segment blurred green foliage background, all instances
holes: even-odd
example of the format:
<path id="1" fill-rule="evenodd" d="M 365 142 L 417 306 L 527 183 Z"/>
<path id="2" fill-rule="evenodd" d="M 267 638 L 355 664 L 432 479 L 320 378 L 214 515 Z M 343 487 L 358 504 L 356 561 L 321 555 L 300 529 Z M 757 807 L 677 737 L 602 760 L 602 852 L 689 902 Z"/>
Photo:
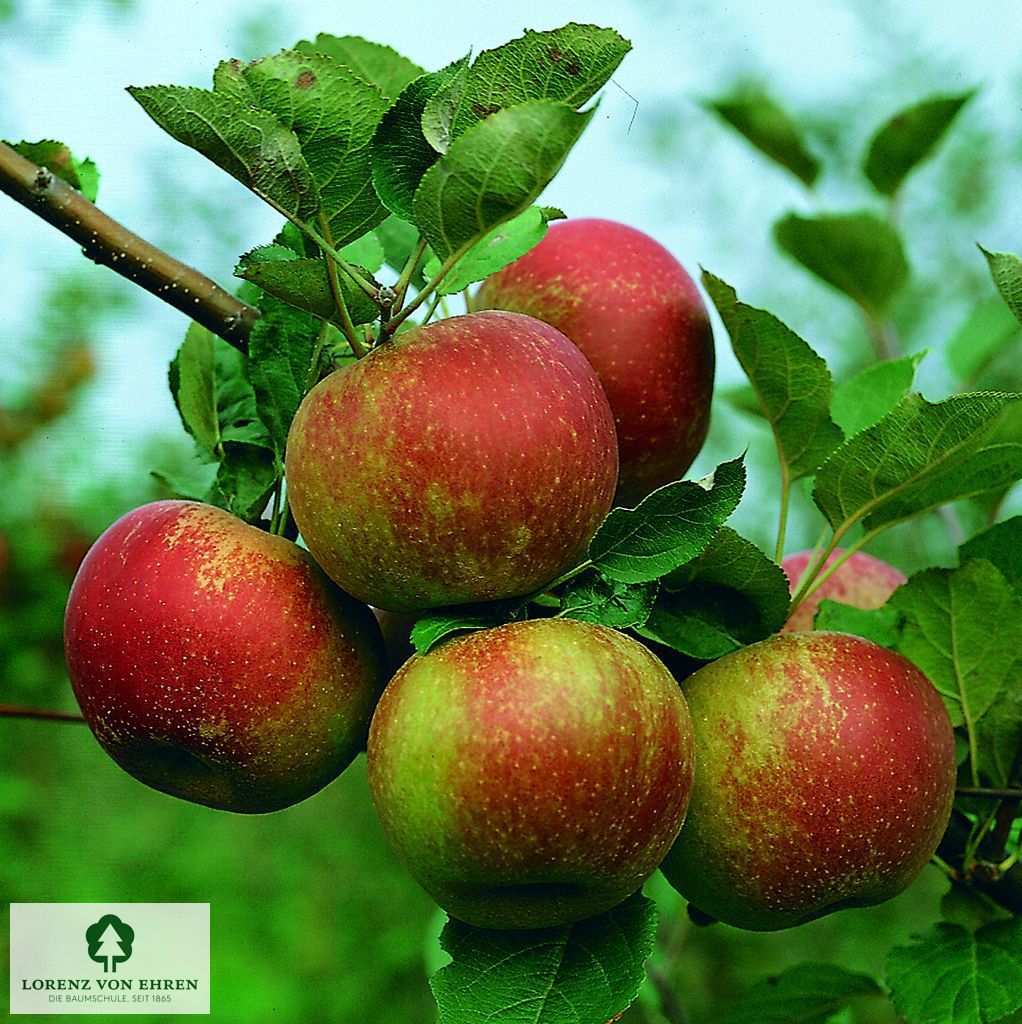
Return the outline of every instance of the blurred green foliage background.
<path id="1" fill-rule="evenodd" d="M 530 3 L 499 15 L 462 2 L 429 12 L 399 2 L 385 18 L 328 4 L 302 10 L 274 5 L 0 0 L 0 95 L 18 131 L 33 139 L 56 135 L 101 165 L 100 204 L 156 242 L 228 283 L 235 255 L 270 236 L 276 223 L 228 180 L 158 134 L 118 91 L 129 82 L 203 83 L 223 56 L 257 57 L 320 31 L 360 33 L 393 45 L 431 68 L 530 28 L 588 19 L 617 27 L 636 42 L 588 135 L 546 198 L 574 215 L 608 216 L 642 227 L 669 246 L 694 274 L 700 263 L 734 283 L 742 299 L 776 312 L 826 356 L 840 381 L 872 359 L 867 332 L 852 306 L 777 252 L 770 223 L 787 211 L 877 207 L 857 166 L 874 128 L 900 107 L 937 92 L 983 86 L 933 160 L 917 172 L 897 213 L 914 273 L 894 312 L 903 352 L 929 351 L 919 374 L 928 398 L 942 397 L 963 382 L 947 346 L 969 317 L 996 299 L 984 264 L 972 243 L 1019 251 L 1022 127 L 1009 119 L 1022 102 L 1022 58 L 1006 52 L 997 28 L 1015 15 L 1007 1 L 967 14 L 950 3 L 886 5 L 878 0 L 820 4 L 690 3 Z M 213 904 L 213 1020 L 411 1024 L 435 1019 L 426 976 L 441 961 L 436 938 L 443 920 L 387 849 L 369 803 L 362 761 L 326 791 L 290 810 L 263 817 L 232 816 L 185 804 L 144 788 L 112 765 L 84 726 L 0 719 L 0 905 L 15 901 L 199 901 Z M 69 582 L 86 547 L 118 514 L 161 494 L 149 470 L 188 474 L 192 452 L 165 393 L 165 367 L 184 331 L 182 319 L 105 271 L 87 264 L 58 236 L 6 201 L 0 205 L 0 635 L 0 702 L 73 710 L 61 655 L 61 620 Z M 935 920 L 942 877 L 934 870 L 903 896 L 882 908 L 847 912 L 786 934 L 758 935 L 690 925 L 678 898 L 657 878 L 649 886 L 664 910 L 662 951 L 657 962 L 693 1022 L 710 1021 L 756 980 L 808 958 L 880 974 L 885 950 Z M 754 84 L 776 95 L 804 126 L 828 173 L 813 197 L 746 144 L 697 102 Z M 698 473 L 750 446 L 750 487 L 735 525 L 771 550 L 778 485 L 769 437 L 762 425 L 720 398 Z M 935 516 L 886 536 L 875 552 L 907 571 L 951 560 L 947 523 Z M 971 375 L 970 386 L 1020 387 L 1018 339 Z M 78 97 L 72 87 L 112 38 L 139 53 L 138 66 L 111 65 Z M 820 525 L 800 499 L 790 531 L 789 550 L 812 544 Z M 625 1021 L 662 1024 L 656 987 L 649 983 Z M 720 331 L 720 392 L 736 389 L 740 377 Z M 866 1002 L 846 1016 L 861 1021 L 892 1019 L 886 1004 Z M 968 506 L 956 512 L 963 533 L 977 529 L 990 510 Z M 47 102 L 32 102 L 43 80 Z"/>

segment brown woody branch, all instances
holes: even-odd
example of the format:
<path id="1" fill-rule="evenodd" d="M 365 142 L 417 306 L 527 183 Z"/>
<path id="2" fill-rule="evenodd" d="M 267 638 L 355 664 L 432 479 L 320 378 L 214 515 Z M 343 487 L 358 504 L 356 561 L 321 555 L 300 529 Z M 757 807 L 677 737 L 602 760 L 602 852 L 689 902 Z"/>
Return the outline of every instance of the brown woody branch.
<path id="1" fill-rule="evenodd" d="M 0 704 L 0 717 L 10 717 L 52 721 L 75 722 L 80 723 L 85 721 L 84 717 L 79 714 L 46 709 L 32 708 Z"/>
<path id="2" fill-rule="evenodd" d="M 977 787 L 967 786 L 956 788 L 955 792 L 958 796 L 1011 801 L 1018 802 L 1022 796 L 1022 788 L 1012 787 Z M 1017 817 L 1016 813 L 1013 817 Z"/>
<path id="3" fill-rule="evenodd" d="M 161 299 L 243 351 L 259 311 L 236 298 L 200 272 L 182 263 L 133 233 L 104 213 L 68 184 L 46 169 L 24 158 L 11 147 L 0 141 L 0 190 L 81 245 L 88 258 L 111 269 Z"/>

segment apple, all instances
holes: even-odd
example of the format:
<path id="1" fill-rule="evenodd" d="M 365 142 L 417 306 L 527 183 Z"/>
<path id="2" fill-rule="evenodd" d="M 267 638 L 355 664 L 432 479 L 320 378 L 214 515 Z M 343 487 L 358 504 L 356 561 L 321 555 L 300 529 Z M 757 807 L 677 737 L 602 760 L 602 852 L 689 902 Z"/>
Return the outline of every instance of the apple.
<path id="1" fill-rule="evenodd" d="M 777 635 L 728 655 L 700 669 L 683 683 L 695 730 L 695 782 L 686 824 L 661 867 L 669 882 L 699 911 L 739 928 L 766 931 L 798 925 L 836 910 L 885 902 L 906 888 L 927 864 L 948 824 L 957 770 L 951 723 L 938 692 L 920 671 L 905 658 L 858 637 L 838 633 L 810 632 Z"/>
<path id="2" fill-rule="evenodd" d="M 202 804 L 239 812 L 268 812 L 301 801 L 332 781 L 364 747 L 369 720 L 384 679 L 382 638 L 370 610 L 339 591 L 295 544 L 250 526 L 226 512 L 194 501 L 153 502 L 128 513 L 108 528 L 88 551 L 72 586 L 65 615 L 65 654 L 72 686 L 85 717 L 102 746 L 124 770 L 152 788 Z"/>
<path id="3" fill-rule="evenodd" d="M 525 595 L 545 585 L 578 561 L 611 505 L 617 479 L 617 451 L 612 414 L 597 377 L 578 349 L 554 328 L 519 313 L 485 312 L 449 318 L 402 334 L 320 382 L 302 402 L 289 433 L 286 461 L 289 500 L 300 533 L 316 561 L 344 590 L 378 609 L 406 611 Z"/>
<path id="4" fill-rule="evenodd" d="M 700 451 L 708 431 L 714 372 L 713 338 L 707 312 L 696 286 L 676 259 L 653 238 L 629 226 L 601 219 L 576 219 L 552 223 L 545 238 L 525 255 L 484 282 L 476 302 L 482 308 L 501 308 L 529 314 L 556 326 L 579 346 L 596 370 L 614 412 L 620 453 L 619 499 L 632 504 L 663 484 L 680 479 Z"/>
<path id="5" fill-rule="evenodd" d="M 855 552 L 797 607 L 784 627 L 785 631 L 812 630 L 815 617 L 821 602 L 827 599 L 865 610 L 871 610 L 883 606 L 894 591 L 908 581 L 906 576 L 892 566 L 864 552 Z M 793 594 L 815 552 L 806 550 L 788 556 L 782 560 L 782 567 L 789 580 L 790 587 Z M 827 559 L 824 569 L 843 556 L 843 549 L 838 548 Z"/>
<path id="6" fill-rule="evenodd" d="M 663 665 L 640 643 L 610 628 L 568 619 L 538 619 L 517 622 L 455 639 L 408 662 L 387 686 L 372 722 L 368 749 L 369 787 L 384 830 L 412 875 L 448 913 L 474 926 L 499 928 L 541 928 L 577 920 L 608 910 L 640 887 L 667 852 L 683 822 L 692 782 L 691 722 L 680 688 Z"/>

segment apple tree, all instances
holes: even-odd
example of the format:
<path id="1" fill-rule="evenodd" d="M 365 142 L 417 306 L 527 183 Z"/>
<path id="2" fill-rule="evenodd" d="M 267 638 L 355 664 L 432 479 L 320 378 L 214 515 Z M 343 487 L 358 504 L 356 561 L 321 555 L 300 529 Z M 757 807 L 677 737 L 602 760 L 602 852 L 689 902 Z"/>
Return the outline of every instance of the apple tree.
<path id="1" fill-rule="evenodd" d="M 144 112 L 175 139 L 217 164 L 281 215 L 278 234 L 238 259 L 233 292 L 161 251 L 98 209 L 96 167 L 54 140 L 0 144 L 0 189 L 80 243 L 85 253 L 183 312 L 191 321 L 168 372 L 171 393 L 209 479 L 197 490 L 162 476 L 171 498 L 134 511 L 106 530 L 81 566 L 68 606 L 65 640 L 69 673 L 85 718 L 110 756 L 143 783 L 212 808 L 264 813 L 301 800 L 335 778 L 367 742 L 370 784 L 385 831 L 411 873 L 450 915 L 439 941 L 447 959 L 430 980 L 442 1023 L 603 1024 L 626 1014 L 640 992 L 673 1024 L 685 1018 L 657 947 L 657 904 L 640 890 L 660 864 L 699 925 L 772 931 L 897 895 L 932 861 L 948 879 L 939 922 L 888 953 L 883 977 L 810 961 L 754 986 L 726 1007 L 726 1020 L 822 1021 L 861 1005 L 915 1023 L 992 1024 L 1022 1010 L 1022 706 L 1018 693 L 1022 631 L 1022 518 L 1001 513 L 1022 471 L 1022 393 L 964 388 L 933 402 L 912 389 L 919 358 L 895 351 L 889 309 L 909 274 L 894 205 L 912 171 L 940 141 L 972 94 L 926 99 L 879 128 L 861 167 L 884 209 L 784 216 L 774 228 L 781 249 L 859 308 L 877 360 L 838 383 L 824 360 L 795 330 L 708 268 L 699 279 L 749 385 L 713 407 L 773 436 L 779 479 L 777 507 L 747 492 L 743 445 L 701 479 L 683 479 L 706 435 L 715 368 L 709 317 L 697 287 L 673 257 L 640 231 L 538 205 L 631 46 L 613 29 L 570 23 L 428 71 L 380 43 L 325 34 L 254 62 L 222 60 L 208 89 L 152 84 L 129 90 Z M 708 107 L 810 188 L 823 169 L 794 120 L 762 93 L 737 93 Z M 863 550 L 890 531 L 968 506 L 985 527 L 955 538 L 953 562 L 906 575 Z M 1022 320 L 1022 260 L 982 249 L 1006 317 Z M 811 502 L 821 535 L 810 551 L 785 549 L 792 502 Z M 777 527 L 768 553 L 728 524 L 742 500 Z M 976 376 L 1009 334 L 977 329 L 956 352 Z M 46 715 L 41 709 L 2 706 L 4 715 Z"/>

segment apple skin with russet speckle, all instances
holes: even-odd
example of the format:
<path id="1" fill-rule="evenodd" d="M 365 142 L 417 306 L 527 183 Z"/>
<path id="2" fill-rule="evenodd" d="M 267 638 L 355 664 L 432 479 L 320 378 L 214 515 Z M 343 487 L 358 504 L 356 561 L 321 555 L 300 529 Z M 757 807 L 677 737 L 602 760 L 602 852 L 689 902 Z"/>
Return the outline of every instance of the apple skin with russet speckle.
<path id="1" fill-rule="evenodd" d="M 712 333 L 706 308 L 693 281 L 671 253 L 647 234 L 625 225 L 603 219 L 583 218 L 554 222 L 540 244 L 483 283 L 477 298 L 478 307 L 514 310 L 534 316 L 558 328 L 580 347 L 595 369 L 614 411 L 620 455 L 619 501 L 632 504 L 664 484 L 681 478 L 701 449 L 708 430 L 715 364 Z"/>
<path id="2" fill-rule="evenodd" d="M 683 684 L 695 731 L 695 782 L 685 828 L 660 867 L 670 883 L 701 912 L 737 927 L 753 930 L 774 930 L 797 925 L 839 909 L 876 904 L 896 896 L 916 878 L 935 851 L 949 819 L 956 778 L 955 744 L 948 714 L 936 689 L 910 661 L 864 639 L 840 633 L 807 632 L 779 635 L 729 654 L 694 673 Z"/>
<path id="3" fill-rule="evenodd" d="M 131 511 L 108 528 L 86 555 L 71 589 L 65 617 L 65 653 L 71 682 L 84 716 L 103 747 L 124 770 L 151 787 L 194 802 L 233 811 L 255 813 L 277 810 L 306 798 L 334 779 L 364 747 L 373 708 L 385 681 L 383 640 L 370 610 L 336 588 L 296 544 L 264 532 L 215 507 L 188 501 L 159 501 Z"/>
<path id="4" fill-rule="evenodd" d="M 407 662 L 388 685 L 373 720 L 368 749 L 369 785 L 385 832 L 413 876 L 451 915 L 479 927 L 540 929 L 602 913 L 636 891 L 657 866 L 681 828 L 692 782 L 691 722 L 680 689 L 670 674 L 644 646 L 613 629 L 569 619 L 536 619 L 459 637 Z"/>
<path id="5" fill-rule="evenodd" d="M 811 630 L 821 602 L 826 599 L 870 611 L 883 606 L 894 591 L 908 581 L 906 576 L 893 566 L 864 552 L 855 552 L 797 607 L 784 627 L 785 632 Z M 782 566 L 793 592 L 815 553 L 808 549 L 785 557 Z M 838 548 L 827 559 L 823 571 L 843 555 L 843 549 Z"/>
<path id="6" fill-rule="evenodd" d="M 291 507 L 302 536 L 317 562 L 343 589 L 376 608 L 405 611 L 527 595 L 555 578 L 577 562 L 611 506 L 617 478 L 617 448 L 612 414 L 597 377 L 578 349 L 554 328 L 519 313 L 484 312 L 454 317 L 398 335 L 357 362 L 323 379 L 302 402 L 291 427 L 285 464 Z"/>

